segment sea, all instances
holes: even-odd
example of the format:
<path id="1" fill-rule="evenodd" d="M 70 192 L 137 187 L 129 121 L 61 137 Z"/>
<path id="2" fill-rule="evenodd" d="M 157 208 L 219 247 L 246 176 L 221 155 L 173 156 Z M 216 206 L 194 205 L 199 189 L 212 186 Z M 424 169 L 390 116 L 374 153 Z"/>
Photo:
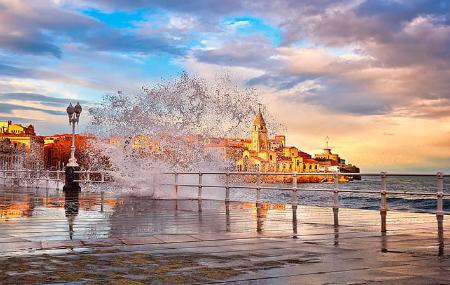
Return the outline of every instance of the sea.
<path id="1" fill-rule="evenodd" d="M 339 190 L 356 191 L 366 190 L 371 191 L 376 191 L 376 193 L 361 193 L 343 192 L 339 193 L 339 201 L 340 207 L 360 209 L 379 209 L 381 183 L 379 177 L 361 177 L 363 179 L 339 184 Z M 334 187 L 334 183 L 298 183 L 298 204 L 302 205 L 333 206 L 333 195 L 332 190 Z M 429 212 L 434 213 L 436 209 L 436 196 L 397 194 L 390 194 L 387 196 L 388 204 L 388 208 L 392 210 L 402 210 L 418 212 Z M 387 184 L 387 191 L 403 192 L 432 193 L 436 193 L 437 189 L 437 182 L 435 177 L 402 176 L 404 177 L 388 177 L 386 182 Z M 272 203 L 292 203 L 291 191 L 285 190 L 261 190 L 261 197 L 262 201 Z M 231 189 L 230 197 L 232 200 L 249 201 L 255 201 L 256 197 L 256 190 L 246 189 Z M 450 194 L 450 177 L 444 178 L 444 193 Z M 450 195 L 444 201 L 444 210 L 447 214 L 450 213 Z M 286 188 L 291 186 L 288 184 L 267 184 L 263 186 Z M 316 191 L 318 190 L 329 190 L 327 191 Z"/>

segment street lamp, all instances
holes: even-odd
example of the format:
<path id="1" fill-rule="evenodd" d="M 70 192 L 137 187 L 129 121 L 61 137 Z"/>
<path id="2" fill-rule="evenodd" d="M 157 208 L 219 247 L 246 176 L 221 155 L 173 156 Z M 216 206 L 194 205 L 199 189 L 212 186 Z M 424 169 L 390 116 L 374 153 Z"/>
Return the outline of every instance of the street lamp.
<path id="1" fill-rule="evenodd" d="M 72 138 L 71 153 L 70 158 L 68 162 L 67 167 L 77 167 L 79 166 L 75 157 L 75 124 L 78 124 L 82 108 L 78 101 L 77 103 L 74 107 L 71 102 L 67 108 L 67 112 L 69 119 L 69 124 L 72 125 Z"/>

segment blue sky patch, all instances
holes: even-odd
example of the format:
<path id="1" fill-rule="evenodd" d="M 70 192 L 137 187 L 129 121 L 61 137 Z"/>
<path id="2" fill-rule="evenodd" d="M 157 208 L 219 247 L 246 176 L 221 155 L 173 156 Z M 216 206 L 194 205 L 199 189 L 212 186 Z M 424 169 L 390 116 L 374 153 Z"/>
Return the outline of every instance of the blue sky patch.
<path id="1" fill-rule="evenodd" d="M 277 46 L 281 43 L 282 39 L 282 34 L 280 30 L 262 19 L 256 17 L 244 16 L 245 17 L 229 18 L 224 20 L 222 24 L 226 26 L 233 27 L 238 32 L 242 34 L 261 34 L 268 38 L 272 41 L 273 46 Z"/>

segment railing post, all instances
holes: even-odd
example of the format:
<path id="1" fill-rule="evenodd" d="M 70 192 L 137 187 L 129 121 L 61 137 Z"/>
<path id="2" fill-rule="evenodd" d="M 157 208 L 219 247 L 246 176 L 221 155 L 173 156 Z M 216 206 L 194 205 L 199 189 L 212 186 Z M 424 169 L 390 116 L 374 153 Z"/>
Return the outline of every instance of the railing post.
<path id="1" fill-rule="evenodd" d="M 201 201 L 202 199 L 202 192 L 203 176 L 202 172 L 199 172 L 198 177 L 198 201 Z"/>
<path id="2" fill-rule="evenodd" d="M 297 190 L 298 190 L 297 185 L 298 182 L 297 177 L 297 172 L 294 172 L 292 176 L 292 192 L 291 196 L 292 202 L 291 200 L 292 206 L 292 220 L 293 234 L 293 238 L 295 239 L 299 238 L 297 236 L 297 230 L 298 226 L 297 219 L 297 207 L 298 203 Z"/>
<path id="3" fill-rule="evenodd" d="M 101 205 L 100 212 L 104 212 L 104 191 L 101 191 Z"/>
<path id="4" fill-rule="evenodd" d="M 174 173 L 175 185 L 174 183 L 175 191 L 175 199 L 178 199 L 178 189 L 179 191 L 178 184 L 178 178 L 179 174 L 176 172 Z"/>
<path id="5" fill-rule="evenodd" d="M 40 188 L 39 187 L 40 182 L 41 178 L 41 173 L 39 169 L 37 169 L 36 172 L 36 183 L 37 181 L 36 185 L 36 189 Z"/>
<path id="6" fill-rule="evenodd" d="M 50 171 L 46 170 L 46 179 L 45 177 L 46 181 L 46 186 L 45 186 L 47 190 L 49 187 L 49 172 Z"/>
<path id="7" fill-rule="evenodd" d="M 17 181 L 17 186 L 20 187 L 20 172 L 16 169 L 14 169 L 14 184 L 15 186 Z"/>
<path id="8" fill-rule="evenodd" d="M 385 233 L 387 230 L 386 224 L 387 210 L 388 210 L 387 205 L 387 194 L 386 181 L 387 175 L 386 177 L 386 172 L 381 172 L 381 187 L 380 192 L 381 196 L 380 201 L 380 206 L 381 226 L 381 232 Z"/>
<path id="9" fill-rule="evenodd" d="M 260 170 L 258 170 L 256 176 L 256 187 L 257 195 L 256 200 L 257 220 L 257 231 L 258 233 L 262 232 L 262 213 L 261 194 L 261 175 Z"/>
<path id="10" fill-rule="evenodd" d="M 28 188 L 28 182 L 27 178 L 28 174 L 28 170 L 26 168 L 23 173 L 24 173 L 23 175 L 24 187 L 27 188 Z"/>
<path id="11" fill-rule="evenodd" d="M 229 179 L 230 175 L 228 170 L 226 173 L 225 182 L 225 189 L 226 193 L 225 194 L 225 202 L 228 203 L 230 202 L 230 194 Z"/>
<path id="12" fill-rule="evenodd" d="M 443 204 L 444 190 L 444 177 L 442 172 L 438 172 L 437 175 L 437 194 L 436 192 L 437 206 L 436 213 L 438 232 L 438 256 L 443 256 L 444 254 L 444 247 L 445 243 L 444 236 L 444 226 L 443 222 L 444 218 Z"/>
<path id="13" fill-rule="evenodd" d="M 335 227 L 339 225 L 339 220 L 338 222 L 339 216 L 338 218 L 339 204 L 339 174 L 340 173 L 336 172 L 334 174 L 334 180 L 333 199 L 333 207 L 334 225 Z"/>
<path id="14" fill-rule="evenodd" d="M 156 190 L 156 173 L 152 173 L 152 182 L 153 194 L 155 194 Z M 104 179 L 104 175 L 102 178 Z M 104 183 L 104 180 L 103 181 Z"/>
<path id="15" fill-rule="evenodd" d="M 292 193 L 291 197 L 292 201 L 291 200 L 292 206 L 293 208 L 297 208 L 298 202 L 297 192 L 298 188 L 297 186 L 298 184 L 297 178 L 297 174 L 295 171 L 292 176 Z"/>
<path id="16" fill-rule="evenodd" d="M 202 212 L 202 196 L 203 178 L 203 173 L 201 172 L 199 172 L 198 177 L 198 212 Z"/>
<path id="17" fill-rule="evenodd" d="M 437 194 L 436 192 L 437 204 L 436 215 L 438 218 L 441 217 L 443 218 L 444 213 L 443 209 L 443 205 L 444 187 L 444 179 L 443 174 L 442 172 L 438 172 L 437 175 Z"/>
<path id="18" fill-rule="evenodd" d="M 60 173 L 58 168 L 56 171 L 56 190 L 59 190 L 60 177 L 59 175 Z"/>
<path id="19" fill-rule="evenodd" d="M 258 169 L 256 176 L 256 187 L 257 193 L 256 202 L 258 206 L 261 202 L 261 174 L 259 170 Z"/>
<path id="20" fill-rule="evenodd" d="M 333 198 L 333 208 L 339 208 L 339 175 L 337 171 L 334 175 L 334 181 Z"/>

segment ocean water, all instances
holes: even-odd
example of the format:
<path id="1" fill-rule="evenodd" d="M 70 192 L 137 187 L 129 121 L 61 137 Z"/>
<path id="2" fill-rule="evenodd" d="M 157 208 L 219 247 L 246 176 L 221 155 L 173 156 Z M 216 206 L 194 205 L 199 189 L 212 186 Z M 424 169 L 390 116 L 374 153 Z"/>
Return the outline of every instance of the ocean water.
<path id="1" fill-rule="evenodd" d="M 339 189 L 352 191 L 361 190 L 378 191 L 374 194 L 364 193 L 351 193 L 343 192 L 339 193 L 340 207 L 363 209 L 379 209 L 381 183 L 379 177 L 362 177 L 362 180 L 339 184 Z M 333 206 L 332 191 L 310 191 L 313 190 L 333 190 L 334 183 L 298 183 L 298 204 L 303 205 Z M 392 210 L 402 210 L 424 212 L 435 212 L 436 208 L 436 196 L 410 195 L 403 194 L 397 195 L 388 195 L 388 208 Z M 408 192 L 417 192 L 436 193 L 437 189 L 437 182 L 435 177 L 420 177 L 407 176 L 403 177 L 387 177 L 387 191 Z M 291 203 L 291 191 L 283 190 L 261 190 L 261 198 L 263 202 L 280 203 Z M 232 188 L 230 192 L 230 199 L 240 201 L 256 201 L 256 190 Z M 204 188 L 203 192 L 206 198 L 208 198 L 208 193 L 218 196 L 217 192 L 226 192 L 222 189 Z M 444 193 L 450 194 L 450 180 L 447 176 L 444 180 Z M 444 199 L 444 211 L 450 214 L 450 196 Z M 278 187 L 290 187 L 290 184 L 265 184 L 262 186 Z"/>

